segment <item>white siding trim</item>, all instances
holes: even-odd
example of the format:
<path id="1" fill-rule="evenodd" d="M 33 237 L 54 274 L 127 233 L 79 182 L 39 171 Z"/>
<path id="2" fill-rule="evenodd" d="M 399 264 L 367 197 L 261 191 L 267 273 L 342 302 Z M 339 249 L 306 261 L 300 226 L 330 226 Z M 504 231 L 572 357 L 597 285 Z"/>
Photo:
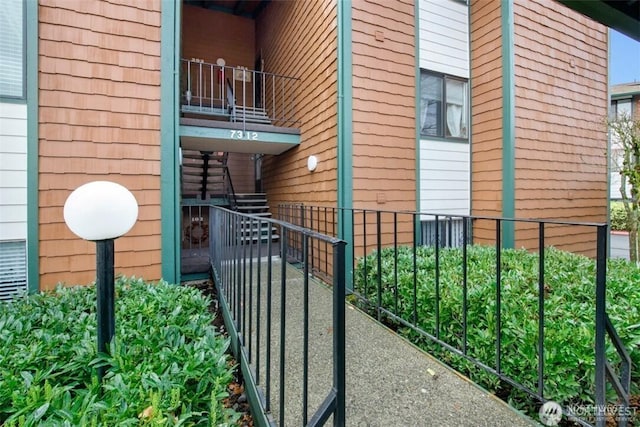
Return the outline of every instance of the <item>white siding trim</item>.
<path id="1" fill-rule="evenodd" d="M 448 142 L 429 140 L 420 140 L 420 211 L 425 213 L 460 215 L 468 215 L 470 211 L 470 175 L 469 171 L 470 153 L 470 144 L 455 142 Z"/>
<path id="2" fill-rule="evenodd" d="M 420 50 L 420 68 L 460 77 L 469 78 L 470 74 L 469 55 L 469 42 L 468 6 L 463 3 L 452 0 L 420 0 L 419 18 Z"/>
<path id="3" fill-rule="evenodd" d="M 0 103 L 0 241 L 9 240 L 25 240 L 27 233 L 27 117 L 26 104 Z"/>

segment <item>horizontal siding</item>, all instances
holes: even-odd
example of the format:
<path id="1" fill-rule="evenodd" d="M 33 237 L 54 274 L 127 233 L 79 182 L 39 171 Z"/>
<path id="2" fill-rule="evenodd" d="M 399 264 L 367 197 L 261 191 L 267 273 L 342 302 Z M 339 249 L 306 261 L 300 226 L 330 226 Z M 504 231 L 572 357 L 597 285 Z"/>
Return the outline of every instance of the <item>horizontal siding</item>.
<path id="1" fill-rule="evenodd" d="M 217 58 L 223 58 L 229 67 L 242 66 L 254 69 L 255 61 L 255 21 L 251 19 L 211 10 L 200 7 L 184 4 L 182 10 L 182 49 L 181 58 L 186 59 L 197 58 L 209 63 L 216 63 Z"/>
<path id="2" fill-rule="evenodd" d="M 469 215 L 470 185 L 470 144 L 422 140 L 420 144 L 420 211 L 424 212 L 448 214 Z"/>
<path id="3" fill-rule="evenodd" d="M 337 12 L 335 2 L 305 2 L 271 2 L 256 20 L 256 49 L 262 52 L 266 71 L 278 74 L 299 78 L 295 92 L 295 116 L 300 119 L 301 142 L 299 146 L 277 156 L 265 156 L 263 163 L 263 184 L 273 211 L 279 203 L 301 202 L 318 205 L 335 205 L 337 198 L 337 42 Z M 318 158 L 318 168 L 312 173 L 307 170 L 307 158 L 312 155 Z"/>
<path id="4" fill-rule="evenodd" d="M 353 172 L 354 206 L 360 208 L 372 208 L 383 209 L 391 207 L 395 210 L 416 210 L 416 148 L 415 131 L 416 127 L 415 96 L 415 48 L 414 7 L 411 1 L 388 2 L 381 1 L 353 2 L 353 32 Z"/>
<path id="5" fill-rule="evenodd" d="M 229 173 L 231 177 L 235 193 L 253 193 L 255 189 L 255 183 L 254 162 L 252 154 L 238 153 L 229 153 L 227 164 L 229 169 Z"/>
<path id="6" fill-rule="evenodd" d="M 515 33 L 514 37 L 516 109 L 516 217 L 526 217 L 562 219 L 576 221 L 606 221 L 607 189 L 606 129 L 602 121 L 607 113 L 607 28 L 551 0 L 515 1 L 514 9 Z M 585 231 L 558 237 L 558 245 L 564 248 L 569 245 L 575 250 L 586 253 L 592 253 L 595 234 L 581 236 Z M 516 236 L 518 245 L 531 243 L 525 235 L 519 232 Z"/>
<path id="7" fill-rule="evenodd" d="M 26 104 L 6 103 L 0 103 L 0 153 L 0 241 L 7 240 L 26 240 L 27 231 L 27 108 Z"/>
<path id="8" fill-rule="evenodd" d="M 471 89 L 472 115 L 471 158 L 472 167 L 471 184 L 472 191 L 471 198 L 472 214 L 482 216 L 501 216 L 502 210 L 502 83 L 501 30 L 501 15 L 500 2 L 489 2 L 481 0 L 471 1 Z M 490 242 L 496 234 L 492 222 L 480 221 L 474 225 L 474 239 L 478 242 Z"/>
<path id="9" fill-rule="evenodd" d="M 158 280 L 161 273 L 160 228 L 160 3 L 140 1 L 115 1 L 70 2 L 59 0 L 42 0 L 39 7 L 39 175 L 40 289 L 50 289 L 58 282 L 83 284 L 95 280 L 95 244 L 78 239 L 64 224 L 62 208 L 71 191 L 88 181 L 101 180 L 115 181 L 132 191 L 139 205 L 138 220 L 130 232 L 116 241 L 115 269 L 117 274 L 135 275 L 150 280 Z"/>
<path id="10" fill-rule="evenodd" d="M 469 60 L 469 35 L 468 8 L 466 4 L 453 0 L 419 0 L 420 67 L 426 69 L 457 76 L 468 78 L 470 73 Z"/>

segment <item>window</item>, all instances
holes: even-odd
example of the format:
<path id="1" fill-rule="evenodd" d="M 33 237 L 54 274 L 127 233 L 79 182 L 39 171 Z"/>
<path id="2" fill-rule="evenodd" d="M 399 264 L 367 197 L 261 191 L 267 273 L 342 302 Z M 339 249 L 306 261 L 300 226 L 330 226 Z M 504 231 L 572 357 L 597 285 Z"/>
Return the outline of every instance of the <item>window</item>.
<path id="1" fill-rule="evenodd" d="M 616 118 L 627 117 L 632 117 L 632 104 L 631 99 L 621 99 L 619 100 L 611 100 L 611 116 L 614 120 Z"/>
<path id="2" fill-rule="evenodd" d="M 0 17 L 0 97 L 17 98 L 24 98 L 24 45 L 25 41 L 24 32 L 24 13 L 23 8 L 24 4 L 24 0 L 0 0 L 0 7 L 2 11 Z"/>
<path id="3" fill-rule="evenodd" d="M 421 70 L 420 89 L 420 132 L 423 137 L 431 137 L 461 139 L 468 139 L 468 84 L 467 80 Z"/>

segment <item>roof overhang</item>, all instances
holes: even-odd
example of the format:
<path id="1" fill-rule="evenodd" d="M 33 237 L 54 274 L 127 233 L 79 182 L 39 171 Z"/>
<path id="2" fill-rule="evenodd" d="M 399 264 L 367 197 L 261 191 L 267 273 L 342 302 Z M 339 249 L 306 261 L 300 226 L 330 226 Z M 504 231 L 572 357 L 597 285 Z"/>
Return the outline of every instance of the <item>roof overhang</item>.
<path id="1" fill-rule="evenodd" d="M 568 7 L 589 17 L 594 20 L 603 24 L 640 42 L 640 0 L 556 0 Z"/>

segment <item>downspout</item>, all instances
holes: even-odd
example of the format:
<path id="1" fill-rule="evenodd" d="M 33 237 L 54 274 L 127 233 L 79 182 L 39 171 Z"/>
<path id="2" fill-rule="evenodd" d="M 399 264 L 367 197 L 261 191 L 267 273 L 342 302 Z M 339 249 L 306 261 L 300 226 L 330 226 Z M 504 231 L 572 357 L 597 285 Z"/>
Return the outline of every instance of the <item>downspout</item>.
<path id="1" fill-rule="evenodd" d="M 515 218 L 515 117 L 514 34 L 513 0 L 502 0 L 501 5 L 502 56 L 502 87 L 503 109 L 502 134 L 503 138 L 502 157 L 502 218 Z M 513 221 L 504 221 L 502 234 L 503 238 L 502 248 L 513 248 L 515 244 L 515 227 Z"/>
<path id="2" fill-rule="evenodd" d="M 352 134 L 352 8 L 350 0 L 337 0 L 337 90 L 338 94 L 337 105 L 337 194 L 338 216 L 338 237 L 346 242 L 345 256 L 346 286 L 347 290 L 353 290 L 353 259 L 354 255 L 353 226 L 353 219 L 351 213 L 353 206 L 353 157 Z"/>

